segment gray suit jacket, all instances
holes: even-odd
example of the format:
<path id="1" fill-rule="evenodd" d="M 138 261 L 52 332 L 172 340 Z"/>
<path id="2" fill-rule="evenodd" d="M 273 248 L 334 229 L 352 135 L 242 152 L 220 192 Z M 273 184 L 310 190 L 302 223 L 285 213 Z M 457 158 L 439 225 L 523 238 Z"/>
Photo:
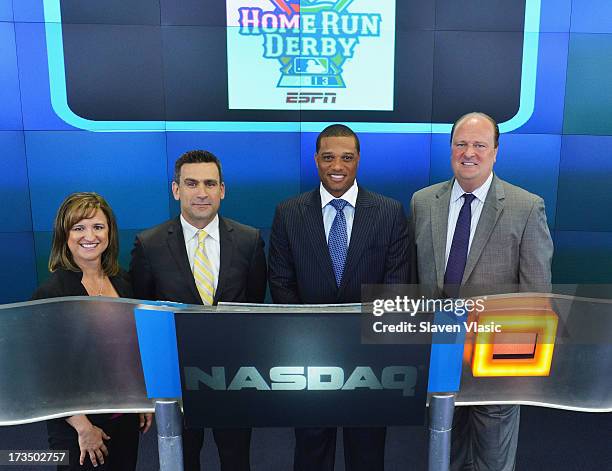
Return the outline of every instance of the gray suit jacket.
<path id="1" fill-rule="evenodd" d="M 542 198 L 504 181 L 495 175 L 485 201 L 468 256 L 462 282 L 463 286 L 481 286 L 488 292 L 504 292 L 500 287 L 514 285 L 519 291 L 545 291 L 550 288 L 553 245 L 548 227 Z M 422 189 L 414 194 L 411 203 L 411 219 L 410 223 L 417 259 L 417 276 L 419 283 L 432 289 L 442 290 L 445 270 L 445 255 L 450 195 L 454 179 Z"/>

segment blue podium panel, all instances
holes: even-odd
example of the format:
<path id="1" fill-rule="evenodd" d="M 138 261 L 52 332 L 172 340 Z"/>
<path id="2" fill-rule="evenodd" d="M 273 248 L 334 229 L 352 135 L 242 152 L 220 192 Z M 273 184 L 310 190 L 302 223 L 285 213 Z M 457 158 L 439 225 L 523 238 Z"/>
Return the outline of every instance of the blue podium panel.
<path id="1" fill-rule="evenodd" d="M 193 133 L 167 133 L 167 155 L 168 188 L 173 177 L 175 162 L 184 152 L 195 149 L 210 150 L 221 160 L 226 188 L 226 194 L 221 206 L 221 214 L 237 220 L 242 223 L 261 228 L 271 226 L 275 205 L 299 192 L 298 182 L 300 174 L 299 151 L 299 135 L 295 133 L 245 133 L 238 136 L 232 133 Z M 168 190 L 173 215 L 178 215 L 179 207 Z"/>
<path id="2" fill-rule="evenodd" d="M 33 132 L 26 132 L 32 204 L 32 212 L 35 231 L 51 230 L 57 209 L 67 195 L 76 191 L 95 191 L 105 197 L 115 212 L 120 228 L 127 229 L 148 227 L 159 223 L 168 218 L 166 172 L 165 135 L 160 133 L 133 134 L 129 133 L 92 133 L 81 131 L 59 132 Z"/>
<path id="3" fill-rule="evenodd" d="M 0 160 L 0 202 L 0 219 L 2 223 L 0 230 L 4 232 L 31 231 L 32 227 L 29 188 L 24 145 L 24 133 L 20 131 L 0 131 L 0 151 L 2 156 Z"/>
<path id="4" fill-rule="evenodd" d="M 0 304 L 17 302 L 29 300 L 36 286 L 36 277 L 34 255 L 34 246 L 31 232 L 15 232 L 11 233 L 0 233 L 0 259 L 2 262 L 2 268 L 0 271 Z"/>
<path id="5" fill-rule="evenodd" d="M 21 113 L 21 108 L 16 49 L 14 23 L 8 23 L 0 22 L 0 102 L 2 105 L 0 108 L 0 130 L 17 130 L 23 128 Z"/>
<path id="6" fill-rule="evenodd" d="M 556 229 L 570 231 L 612 231 L 612 219 L 609 215 L 612 207 L 612 194 L 609 189 L 612 176 L 612 160 L 610 156 L 610 149 L 612 145 L 612 136 L 563 136 L 561 154 L 559 178 L 559 187 Z"/>
<path id="7" fill-rule="evenodd" d="M 147 393 L 148 398 L 168 398 L 181 397 L 181 389 L 178 362 L 174 313 L 169 311 L 158 311 L 136 308 L 134 312 L 139 345 Z"/>

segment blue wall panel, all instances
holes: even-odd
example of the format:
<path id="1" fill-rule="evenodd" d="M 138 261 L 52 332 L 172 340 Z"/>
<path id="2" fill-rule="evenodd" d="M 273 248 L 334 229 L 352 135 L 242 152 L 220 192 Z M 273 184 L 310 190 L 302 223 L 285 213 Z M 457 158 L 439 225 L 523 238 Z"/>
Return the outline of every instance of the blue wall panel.
<path id="1" fill-rule="evenodd" d="M 612 158 L 610 152 L 612 141 L 612 136 L 563 136 L 559 180 L 559 188 L 557 218 L 557 229 L 561 230 L 584 231 L 612 231 Z"/>
<path id="2" fill-rule="evenodd" d="M 267 238 L 275 206 L 283 200 L 319 185 L 313 158 L 316 133 L 299 133 L 299 122 L 292 133 L 211 133 L 201 132 L 135 133 L 90 133 L 73 128 L 58 118 L 51 106 L 42 0 L 0 0 L 0 194 L 3 237 L 30 241 L 24 267 L 32 266 L 30 276 L 14 280 L 27 288 L 24 292 L 11 288 L 0 295 L 17 292 L 29 296 L 37 260 L 39 280 L 46 277 L 51 224 L 60 201 L 73 190 L 95 190 L 106 196 L 116 211 L 121 229 L 121 263 L 127 265 L 135 233 L 178 213 L 178 205 L 171 196 L 169 187 L 176 158 L 188 149 L 201 148 L 213 151 L 223 162 L 228 194 L 222 205 L 222 214 L 263 229 L 263 236 Z M 610 258 L 612 218 L 606 215 L 612 206 L 612 159 L 608 158 L 612 142 L 612 87 L 612 3 L 606 0 L 541 0 L 540 28 L 534 112 L 526 124 L 510 134 L 502 134 L 496 172 L 503 178 L 545 198 L 548 220 L 555 233 L 557 245 L 554 267 L 556 281 L 600 280 L 612 273 Z M 362 158 L 357 179 L 363 186 L 398 199 L 407 206 L 413 191 L 451 177 L 449 136 L 445 134 L 381 134 L 361 132 Z M 149 13 L 145 22 L 155 24 L 159 0 L 139 0 L 125 8 L 146 8 Z M 2 252 L 2 262 L 12 271 L 11 256 Z M 411 19 L 401 18 L 397 24 L 401 30 Z M 94 13 L 90 23 L 98 23 L 104 19 Z M 162 2 L 165 9 L 176 7 L 170 2 Z M 425 17 L 434 22 L 433 8 Z M 468 63 L 477 73 L 478 61 Z M 20 239 L 7 233 L 31 235 Z"/>
<path id="3" fill-rule="evenodd" d="M 605 135 L 612 135 L 612 89 L 610 85 L 612 78 L 612 34 L 584 34 L 572 33 L 570 36 L 564 122 L 563 133 L 568 134 Z"/>
<path id="4" fill-rule="evenodd" d="M 581 283 L 588 284 L 595 283 L 601 283 L 608 284 L 612 283 L 612 233 L 605 232 L 557 231 L 555 235 L 555 253 L 553 261 L 553 283 Z"/>
<path id="5" fill-rule="evenodd" d="M 49 80 L 47 59 L 45 43 L 45 33 L 44 24 L 38 23 L 15 23 L 17 50 L 19 61 L 19 76 L 22 100 L 23 123 L 25 130 L 55 130 L 74 129 L 56 115 L 51 106 L 49 90 Z"/>
<path id="6" fill-rule="evenodd" d="M 555 221 L 555 212 L 557 200 L 557 183 L 559 168 L 561 137 L 557 135 L 508 134 L 501 137 L 495 170 L 500 177 L 513 184 L 521 187 L 544 198 L 546 206 L 547 219 L 549 226 L 554 227 Z"/>
<path id="7" fill-rule="evenodd" d="M 0 131 L 0 217 L 3 232 L 11 232 L 32 231 L 32 225 L 29 192 L 29 186 L 24 145 L 24 133 L 19 131 Z"/>
<path id="8" fill-rule="evenodd" d="M 43 0 L 13 0 L 14 21 L 19 22 L 44 22 Z"/>
<path id="9" fill-rule="evenodd" d="M 160 133 L 125 134 L 99 134 L 80 131 L 48 132 L 40 131 L 30 131 L 25 133 L 30 176 L 33 224 L 35 231 L 51 231 L 56 211 L 62 200 L 70 193 L 77 191 L 95 191 L 103 195 L 112 206 L 122 229 L 144 228 L 158 223 L 168 218 L 166 172 L 165 135 Z"/>
<path id="10" fill-rule="evenodd" d="M 541 33 L 539 39 L 538 64 L 538 71 L 536 84 L 535 105 L 533 114 L 527 123 L 515 132 L 522 133 L 547 133 L 558 134 L 562 133 L 566 78 L 567 60 L 569 37 L 569 33 Z"/>
<path id="11" fill-rule="evenodd" d="M 0 0 L 0 21 L 9 21 L 7 22 L 13 21 L 13 17 L 12 0 Z"/>
<path id="12" fill-rule="evenodd" d="M 572 0 L 541 0 L 540 31 L 544 33 L 551 32 L 568 32 L 570 25 L 570 15 L 572 7 Z"/>
<path id="13" fill-rule="evenodd" d="M 0 233 L 0 259 L 1 263 L 0 276 L 0 303 L 6 303 L 17 302 L 28 300 L 31 296 L 36 286 L 33 237 L 31 232 L 16 232 L 14 233 Z"/>
<path id="14" fill-rule="evenodd" d="M 0 130 L 17 130 L 23 128 L 22 121 L 17 62 L 17 57 L 14 26 L 12 23 L 4 23 L 0 22 L 0 125 Z"/>
<path id="15" fill-rule="evenodd" d="M 573 0 L 573 6 L 571 14 L 571 32 L 612 33 L 612 3 L 608 0 Z"/>

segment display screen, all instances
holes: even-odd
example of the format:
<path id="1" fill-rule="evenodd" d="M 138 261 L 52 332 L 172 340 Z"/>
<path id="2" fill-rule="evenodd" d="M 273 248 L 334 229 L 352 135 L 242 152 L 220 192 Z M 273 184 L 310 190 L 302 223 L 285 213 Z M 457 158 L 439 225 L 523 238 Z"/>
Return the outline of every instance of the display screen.
<path id="1" fill-rule="evenodd" d="M 395 0 L 314 1 L 292 2 L 281 0 L 267 1 L 227 0 L 227 26 L 228 101 L 230 109 L 299 109 L 303 104 L 314 110 L 393 110 L 395 29 Z M 376 88 L 371 87 L 370 71 L 375 71 Z"/>
<path id="2" fill-rule="evenodd" d="M 465 111 L 482 110 L 504 123 L 517 114 L 521 100 L 521 85 L 524 53 L 526 5 L 540 0 L 505 1 L 499 0 L 432 0 L 428 1 L 360 0 L 184 0 L 180 2 L 160 0 L 85 2 L 74 0 L 58 0 L 61 7 L 61 45 L 68 107 L 78 116 L 94 121 L 241 122 L 318 122 L 449 123 Z"/>

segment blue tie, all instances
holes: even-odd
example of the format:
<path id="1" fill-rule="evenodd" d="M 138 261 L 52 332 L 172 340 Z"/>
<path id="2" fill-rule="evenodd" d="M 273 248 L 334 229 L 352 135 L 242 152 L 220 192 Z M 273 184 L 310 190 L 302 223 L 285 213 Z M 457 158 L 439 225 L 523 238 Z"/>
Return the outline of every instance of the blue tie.
<path id="1" fill-rule="evenodd" d="M 447 295 L 454 297 L 458 296 L 459 288 L 461 284 L 467 259 L 470 234 L 471 216 L 471 204 L 475 196 L 469 193 L 463 193 L 464 202 L 459 213 L 453 236 L 452 243 L 446 268 L 444 279 L 444 284 L 449 286 L 445 288 Z"/>
<path id="2" fill-rule="evenodd" d="M 327 203 L 336 209 L 336 215 L 331 226 L 328 239 L 328 246 L 333 266 L 337 286 L 340 286 L 341 281 L 346 260 L 348 244 L 347 227 L 345 216 L 343 212 L 344 207 L 349 203 L 342 199 L 335 199 Z"/>

